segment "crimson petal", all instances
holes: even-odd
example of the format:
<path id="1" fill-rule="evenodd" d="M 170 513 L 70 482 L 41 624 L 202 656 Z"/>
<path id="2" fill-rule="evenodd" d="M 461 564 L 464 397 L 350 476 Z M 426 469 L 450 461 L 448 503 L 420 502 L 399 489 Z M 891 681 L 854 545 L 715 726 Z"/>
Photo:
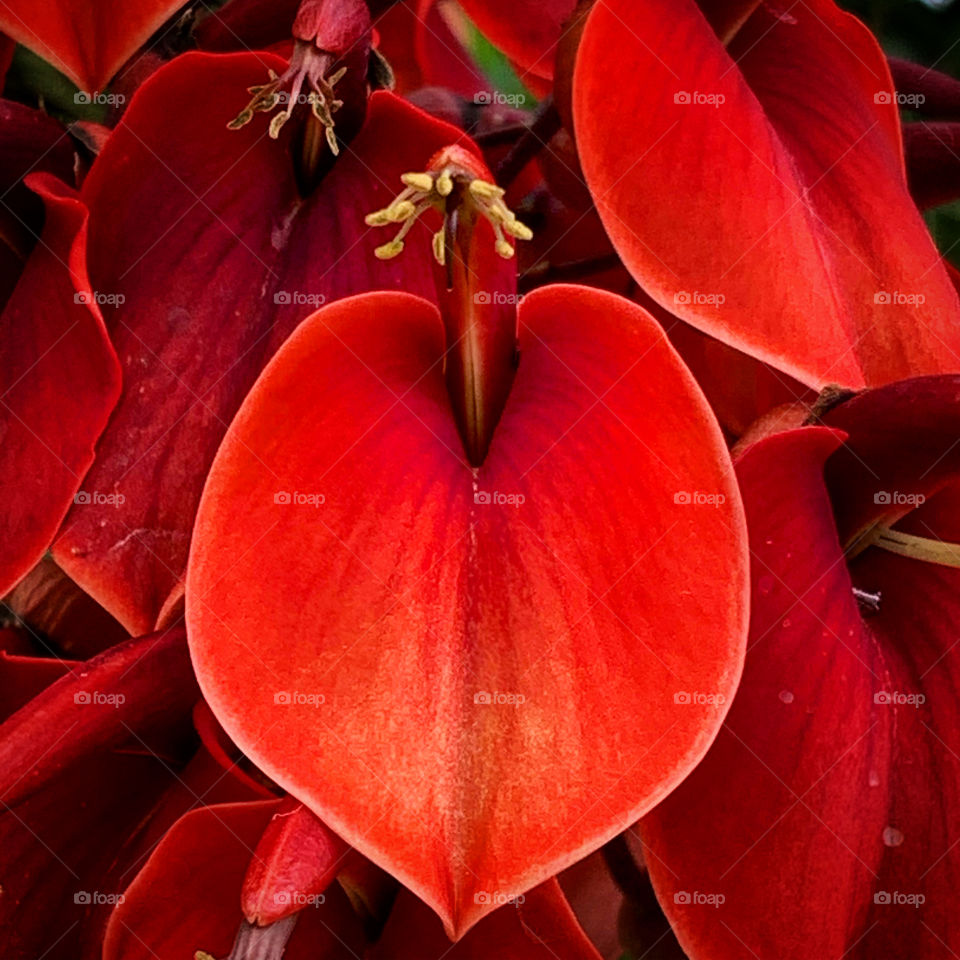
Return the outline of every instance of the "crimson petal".
<path id="1" fill-rule="evenodd" d="M 865 393 L 825 416 L 826 423 L 849 431 L 806 428 L 773 435 L 748 448 L 738 464 L 754 558 L 751 644 L 737 697 L 712 749 L 686 782 L 640 823 L 650 871 L 661 902 L 690 958 L 720 960 L 756 956 L 941 959 L 960 949 L 953 880 L 960 868 L 957 773 L 960 744 L 957 702 L 960 668 L 956 650 L 960 570 L 872 549 L 847 562 L 837 529 L 858 530 L 866 516 L 890 518 L 890 503 L 927 489 L 930 499 L 896 524 L 899 531 L 955 543 L 959 538 L 956 378 L 929 378 Z M 909 479 L 903 490 L 879 488 Z"/>
<path id="2" fill-rule="evenodd" d="M 369 960 L 480 960 L 494 956 L 507 960 L 600 960 L 600 956 L 581 929 L 557 882 L 554 878 L 495 910 L 455 944 L 451 944 L 436 916 L 421 902 L 406 891 L 401 891 L 381 938 L 370 952 Z"/>
<path id="3" fill-rule="evenodd" d="M 589 288 L 559 285 L 528 294 L 520 310 L 523 360 L 484 466 L 473 472 L 464 459 L 444 384 L 442 330 L 434 307 L 407 294 L 371 293 L 330 304 L 301 326 L 254 386 L 224 441 L 205 488 L 187 577 L 187 618 L 194 664 L 209 704 L 237 744 L 267 773 L 357 849 L 409 886 L 439 913 L 452 936 L 460 936 L 495 905 L 497 896 L 522 893 L 596 848 L 678 783 L 707 748 L 737 680 L 744 618 L 742 533 L 738 499 L 719 431 L 695 386 L 655 322 L 632 302 Z M 687 702 L 690 690 L 711 691 L 703 702 Z"/>
<path id="4" fill-rule="evenodd" d="M 227 957 L 242 918 L 240 894 L 243 877 L 258 840 L 279 805 L 279 800 L 209 806 L 184 815 L 167 833 L 123 895 L 110 920 L 104 942 L 103 960 L 146 960 L 191 958 L 198 949 L 219 957 Z M 355 960 L 363 948 L 359 925 L 344 894 L 335 886 L 316 904 L 301 911 L 291 939 L 283 955 L 286 960 Z"/>
<path id="5" fill-rule="evenodd" d="M 960 305 L 935 247 L 905 187 L 896 101 L 883 53 L 865 27 L 828 0 L 811 0 L 781 13 L 770 4 L 760 4 L 726 49 L 691 0 L 611 1 L 595 4 L 585 29 L 576 67 L 574 102 L 575 124 L 583 169 L 613 243 L 633 275 L 659 303 L 696 327 L 816 388 L 832 383 L 855 387 L 960 368 Z"/>
<path id="6" fill-rule="evenodd" d="M 32 174 L 28 182 L 44 199 L 48 211 L 44 233 L 0 319 L 0 500 L 0 540 L 5 544 L 0 569 L 0 595 L 4 594 L 36 564 L 52 541 L 93 459 L 93 448 L 120 393 L 120 369 L 87 278 L 85 256 L 88 211 L 80 200 L 50 174 Z"/>
<path id="7" fill-rule="evenodd" d="M 96 288 L 118 303 L 105 314 L 124 369 L 125 389 L 86 482 L 91 491 L 119 492 L 122 503 L 83 503 L 73 509 L 53 550 L 63 569 L 134 634 L 148 633 L 176 600 L 202 483 L 228 423 L 266 361 L 300 321 L 326 300 L 372 288 L 394 286 L 429 295 L 434 291 L 433 273 L 414 255 L 384 263 L 373 255 L 383 236 L 363 223 L 364 214 L 388 205 L 404 171 L 422 169 L 430 154 L 462 134 L 386 93 L 373 95 L 366 125 L 316 191 L 306 199 L 299 195 L 286 137 L 277 142 L 265 136 L 263 117 L 234 132 L 225 127 L 245 100 L 247 87 L 262 81 L 268 67 L 281 71 L 283 62 L 269 54 L 189 54 L 160 69 L 139 91 L 84 184 L 84 197 L 90 208 L 90 269 Z"/>
<path id="8" fill-rule="evenodd" d="M 92 5 L 82 0 L 49 0 L 41 5 L 29 0 L 7 0 L 0 8 L 0 30 L 50 63 L 87 93 L 100 92 L 119 69 L 182 4 L 182 0 L 143 0 L 134 4 L 120 0 L 100 0 Z"/>

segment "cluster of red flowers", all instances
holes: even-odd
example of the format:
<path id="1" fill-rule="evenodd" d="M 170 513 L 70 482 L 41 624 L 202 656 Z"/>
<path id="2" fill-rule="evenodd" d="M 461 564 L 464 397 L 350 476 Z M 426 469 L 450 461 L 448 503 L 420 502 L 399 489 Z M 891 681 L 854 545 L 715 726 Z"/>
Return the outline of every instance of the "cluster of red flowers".
<path id="1" fill-rule="evenodd" d="M 223 6 L 168 0 L 8 0 L 0 5 L 0 241 L 0 596 L 0 955 L 5 960 L 488 960 L 801 960 L 949 960 L 960 948 L 960 420 L 960 285 L 917 210 L 960 197 L 960 82 L 884 55 L 868 29 L 829 0 L 370 0 L 231 0 Z M 522 83 L 494 86 L 470 53 L 489 47 Z"/>

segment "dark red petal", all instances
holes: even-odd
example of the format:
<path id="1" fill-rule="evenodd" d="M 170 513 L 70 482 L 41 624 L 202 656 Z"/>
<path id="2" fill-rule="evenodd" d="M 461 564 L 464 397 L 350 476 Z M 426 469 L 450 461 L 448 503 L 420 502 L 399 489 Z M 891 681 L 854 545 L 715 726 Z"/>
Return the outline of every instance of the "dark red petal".
<path id="1" fill-rule="evenodd" d="M 918 205 L 922 209 L 954 201 L 960 197 L 960 123 L 938 123 L 917 122 L 904 124 L 903 129 L 908 181 L 911 193 Z"/>
<path id="2" fill-rule="evenodd" d="M 97 957 L 103 913 L 118 896 L 117 874 L 130 862 L 123 855 L 164 791 L 188 781 L 177 776 L 192 746 L 189 736 L 189 701 L 196 696 L 181 630 L 179 636 L 142 638 L 86 663 L 42 662 L 20 658 L 0 661 L 5 669 L 17 668 L 20 695 L 63 670 L 70 671 L 45 688 L 0 725 L 0 801 L 0 846 L 4 852 L 0 860 L 0 954 L 13 960 L 29 960 L 41 956 L 62 960 Z"/>
<path id="3" fill-rule="evenodd" d="M 192 957 L 198 949 L 219 957 L 227 956 L 243 917 L 240 907 L 240 892 L 244 873 L 258 840 L 279 804 L 273 801 L 208 806 L 185 815 L 166 834 L 129 887 L 111 917 L 104 942 L 103 960 L 173 960 Z M 343 893 L 334 886 L 322 901 L 301 911 L 283 960 L 319 960 L 356 958 L 363 949 L 359 926 Z"/>
<path id="4" fill-rule="evenodd" d="M 94 491 L 120 491 L 123 503 L 78 505 L 71 513 L 53 551 L 65 571 L 135 634 L 153 629 L 181 578 L 202 483 L 228 423 L 266 361 L 300 321 L 324 301 L 371 288 L 401 288 L 432 295 L 428 226 L 417 224 L 404 256 L 385 263 L 372 253 L 385 239 L 380 230 L 364 226 L 364 214 L 386 206 L 396 193 L 402 172 L 422 169 L 432 153 L 461 134 L 384 92 L 373 96 L 366 125 L 316 191 L 304 201 L 297 189 L 287 140 L 274 141 L 265 135 L 267 120 L 260 114 L 240 131 L 226 129 L 247 98 L 246 88 L 264 80 L 267 68 L 282 69 L 282 62 L 268 54 L 189 54 L 161 69 L 141 88 L 83 186 L 91 212 L 91 274 L 98 290 L 126 299 L 106 315 L 124 369 L 125 390 L 85 484 Z"/>
<path id="5" fill-rule="evenodd" d="M 53 658 L 10 653 L 5 650 L 0 653 L 0 721 L 5 720 L 39 694 L 70 669 L 68 664 Z"/>
<path id="6" fill-rule="evenodd" d="M 170 764 L 149 756 L 115 753 L 107 749 L 90 753 L 82 763 L 67 768 L 40 791 L 12 807 L 3 806 L 0 815 L 0 887 L 0 954 L 7 960 L 70 960 L 94 956 L 99 942 L 92 916 L 122 891 L 110 882 L 109 873 L 121 846 L 138 827 L 164 789 L 176 780 Z M 70 726 L 57 730 L 59 735 L 70 737 Z"/>
<path id="7" fill-rule="evenodd" d="M 926 115 L 947 118 L 960 118 L 960 81 L 953 77 L 923 65 L 896 58 L 889 58 L 889 65 L 896 90 L 904 105 L 912 111 Z"/>
<path id="8" fill-rule="evenodd" d="M 559 874 L 557 880 L 581 927 L 602 957 L 618 958 L 623 953 L 618 934 L 618 918 L 625 899 L 615 883 L 607 866 L 604 853 L 598 851 Z"/>
<path id="9" fill-rule="evenodd" d="M 117 71 L 182 4 L 182 0 L 144 0 L 132 4 L 123 0 L 99 0 L 93 6 L 83 0 L 49 0 L 41 4 L 28 0 L 7 0 L 0 8 L 0 30 L 41 57 L 67 76 L 83 91 L 91 93 L 103 90 Z"/>
<path id="10" fill-rule="evenodd" d="M 812 0 L 783 12 L 762 3 L 725 49 L 693 2 L 612 0 L 594 6 L 578 54 L 574 99 L 577 139 L 584 171 L 614 245 L 638 281 L 661 304 L 698 328 L 816 388 L 832 382 L 854 387 L 960 368 L 960 304 L 929 235 L 905 187 L 897 108 L 883 53 L 862 24 L 827 0 Z"/>
<path id="11" fill-rule="evenodd" d="M 86 762 L 90 754 L 126 745 L 141 749 L 183 741 L 183 718 L 189 716 L 190 707 L 197 696 L 184 641 L 183 629 L 136 639 L 111 649 L 88 662 L 79 664 L 0 725 L 0 800 L 11 806 L 42 788 L 70 766 Z"/>
<path id="12" fill-rule="evenodd" d="M 85 253 L 88 214 L 83 203 L 56 179 L 45 173 L 32 175 L 29 183 L 46 201 L 47 215 L 44 233 L 0 319 L 0 503 L 0 540 L 5 544 L 0 569 L 0 595 L 5 593 L 35 565 L 52 541 L 93 459 L 94 447 L 120 392 L 120 369 L 87 280 Z"/>
<path id="13" fill-rule="evenodd" d="M 130 639 L 129 633 L 94 600 L 67 577 L 48 554 L 29 572 L 3 601 L 10 612 L 27 627 L 37 642 L 36 650 L 77 660 L 89 659 L 116 644 Z"/>
<path id="14" fill-rule="evenodd" d="M 205 488 L 188 574 L 187 611 L 194 662 L 209 704 L 234 740 L 268 774 L 354 846 L 421 895 L 459 936 L 490 910 L 496 896 L 521 893 L 595 849 L 679 782 L 708 746 L 737 680 L 744 617 L 741 517 L 724 445 L 704 401 L 655 322 L 630 301 L 584 287 L 556 286 L 539 289 L 522 301 L 520 368 L 488 458 L 476 472 L 466 466 L 443 381 L 441 324 L 431 304 L 405 294 L 370 294 L 330 304 L 301 326 L 260 378 L 228 432 Z M 690 690 L 711 691 L 703 702 L 685 703 Z"/>
<path id="15" fill-rule="evenodd" d="M 960 376 L 914 378 L 863 393 L 837 406 L 823 417 L 825 423 L 850 435 L 840 451 L 828 461 L 826 474 L 841 541 L 845 545 L 858 534 L 878 522 L 889 524 L 916 508 L 917 496 L 928 498 L 955 479 L 960 468 L 960 444 L 954 442 L 960 433 Z"/>
<path id="16" fill-rule="evenodd" d="M 483 960 L 491 956 L 508 960 L 599 960 L 600 956 L 581 929 L 557 882 L 554 878 L 493 911 L 459 941 L 452 945 L 445 934 L 441 923 L 428 907 L 406 890 L 400 893 L 382 937 L 370 951 L 369 960 Z"/>
<path id="17" fill-rule="evenodd" d="M 3 191 L 4 202 L 0 210 L 0 304 L 5 304 L 15 285 L 40 232 L 43 221 L 43 204 L 41 199 L 22 182 L 29 173 L 47 171 L 69 182 L 73 175 L 73 150 L 70 140 L 61 124 L 41 112 L 12 101 L 0 99 L 0 185 Z"/>
<path id="18" fill-rule="evenodd" d="M 754 557 L 751 643 L 740 688 L 725 724 L 704 761 L 676 792 L 640 823 L 652 879 L 683 946 L 693 960 L 738 960 L 745 956 L 874 958 L 944 960 L 960 948 L 953 879 L 960 868 L 957 691 L 960 673 L 956 647 L 960 571 L 871 549 L 848 564 L 842 554 L 832 511 L 843 513 L 852 500 L 831 503 L 824 477 L 824 462 L 834 490 L 867 492 L 873 475 L 887 479 L 898 452 L 889 448 L 888 416 L 896 410 L 892 387 L 865 395 L 827 415 L 827 422 L 846 422 L 851 435 L 811 427 L 775 435 L 750 446 L 738 463 Z M 948 487 L 901 522 L 898 529 L 951 542 L 960 541 L 957 487 Z M 921 380 L 915 406 L 907 390 L 901 396 L 899 457 L 911 457 L 911 433 L 932 433 Z M 956 428 L 947 423 L 940 434 L 942 455 L 955 443 Z M 918 456 L 916 482 L 929 463 Z M 874 602 L 859 605 L 853 588 Z"/>

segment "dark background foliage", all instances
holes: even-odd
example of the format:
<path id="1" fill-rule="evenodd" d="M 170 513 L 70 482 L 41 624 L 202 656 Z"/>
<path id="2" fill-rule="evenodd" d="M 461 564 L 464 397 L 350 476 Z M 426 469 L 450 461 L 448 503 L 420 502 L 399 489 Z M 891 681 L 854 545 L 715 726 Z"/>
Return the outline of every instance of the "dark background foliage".
<path id="1" fill-rule="evenodd" d="M 960 2 L 953 0 L 938 3 L 919 0 L 839 0 L 842 6 L 859 16 L 877 36 L 888 55 L 910 60 L 960 78 Z M 926 218 L 939 247 L 956 266 L 960 267 L 960 203 L 952 203 L 928 212 Z"/>

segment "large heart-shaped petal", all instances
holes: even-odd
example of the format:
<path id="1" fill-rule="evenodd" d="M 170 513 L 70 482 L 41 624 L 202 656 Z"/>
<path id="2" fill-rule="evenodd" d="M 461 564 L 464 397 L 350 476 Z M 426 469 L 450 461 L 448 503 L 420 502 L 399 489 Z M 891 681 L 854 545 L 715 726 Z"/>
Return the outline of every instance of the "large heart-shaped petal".
<path id="1" fill-rule="evenodd" d="M 896 100 L 883 53 L 865 27 L 829 0 L 808 0 L 783 11 L 761 3 L 726 48 L 692 0 L 604 0 L 592 9 L 578 53 L 574 102 L 577 143 L 585 174 L 610 237 L 634 277 L 662 305 L 698 328 L 816 388 L 835 382 L 852 387 L 881 384 L 909 376 L 960 370 L 960 306 L 946 271 L 905 184 Z"/>
<path id="2" fill-rule="evenodd" d="M 442 330 L 434 307 L 405 293 L 368 294 L 333 303 L 304 322 L 261 376 L 228 432 L 204 490 L 188 569 L 187 612 L 193 661 L 209 703 L 233 739 L 255 762 L 353 845 L 421 895 L 457 937 L 504 899 L 523 892 L 592 851 L 670 791 L 700 758 L 714 735 L 738 678 L 744 629 L 744 537 L 739 502 L 722 438 L 702 396 L 654 320 L 631 301 L 588 288 L 558 285 L 528 295 L 520 308 L 522 358 L 510 398 L 484 465 L 475 471 L 466 464 L 444 384 Z"/>

